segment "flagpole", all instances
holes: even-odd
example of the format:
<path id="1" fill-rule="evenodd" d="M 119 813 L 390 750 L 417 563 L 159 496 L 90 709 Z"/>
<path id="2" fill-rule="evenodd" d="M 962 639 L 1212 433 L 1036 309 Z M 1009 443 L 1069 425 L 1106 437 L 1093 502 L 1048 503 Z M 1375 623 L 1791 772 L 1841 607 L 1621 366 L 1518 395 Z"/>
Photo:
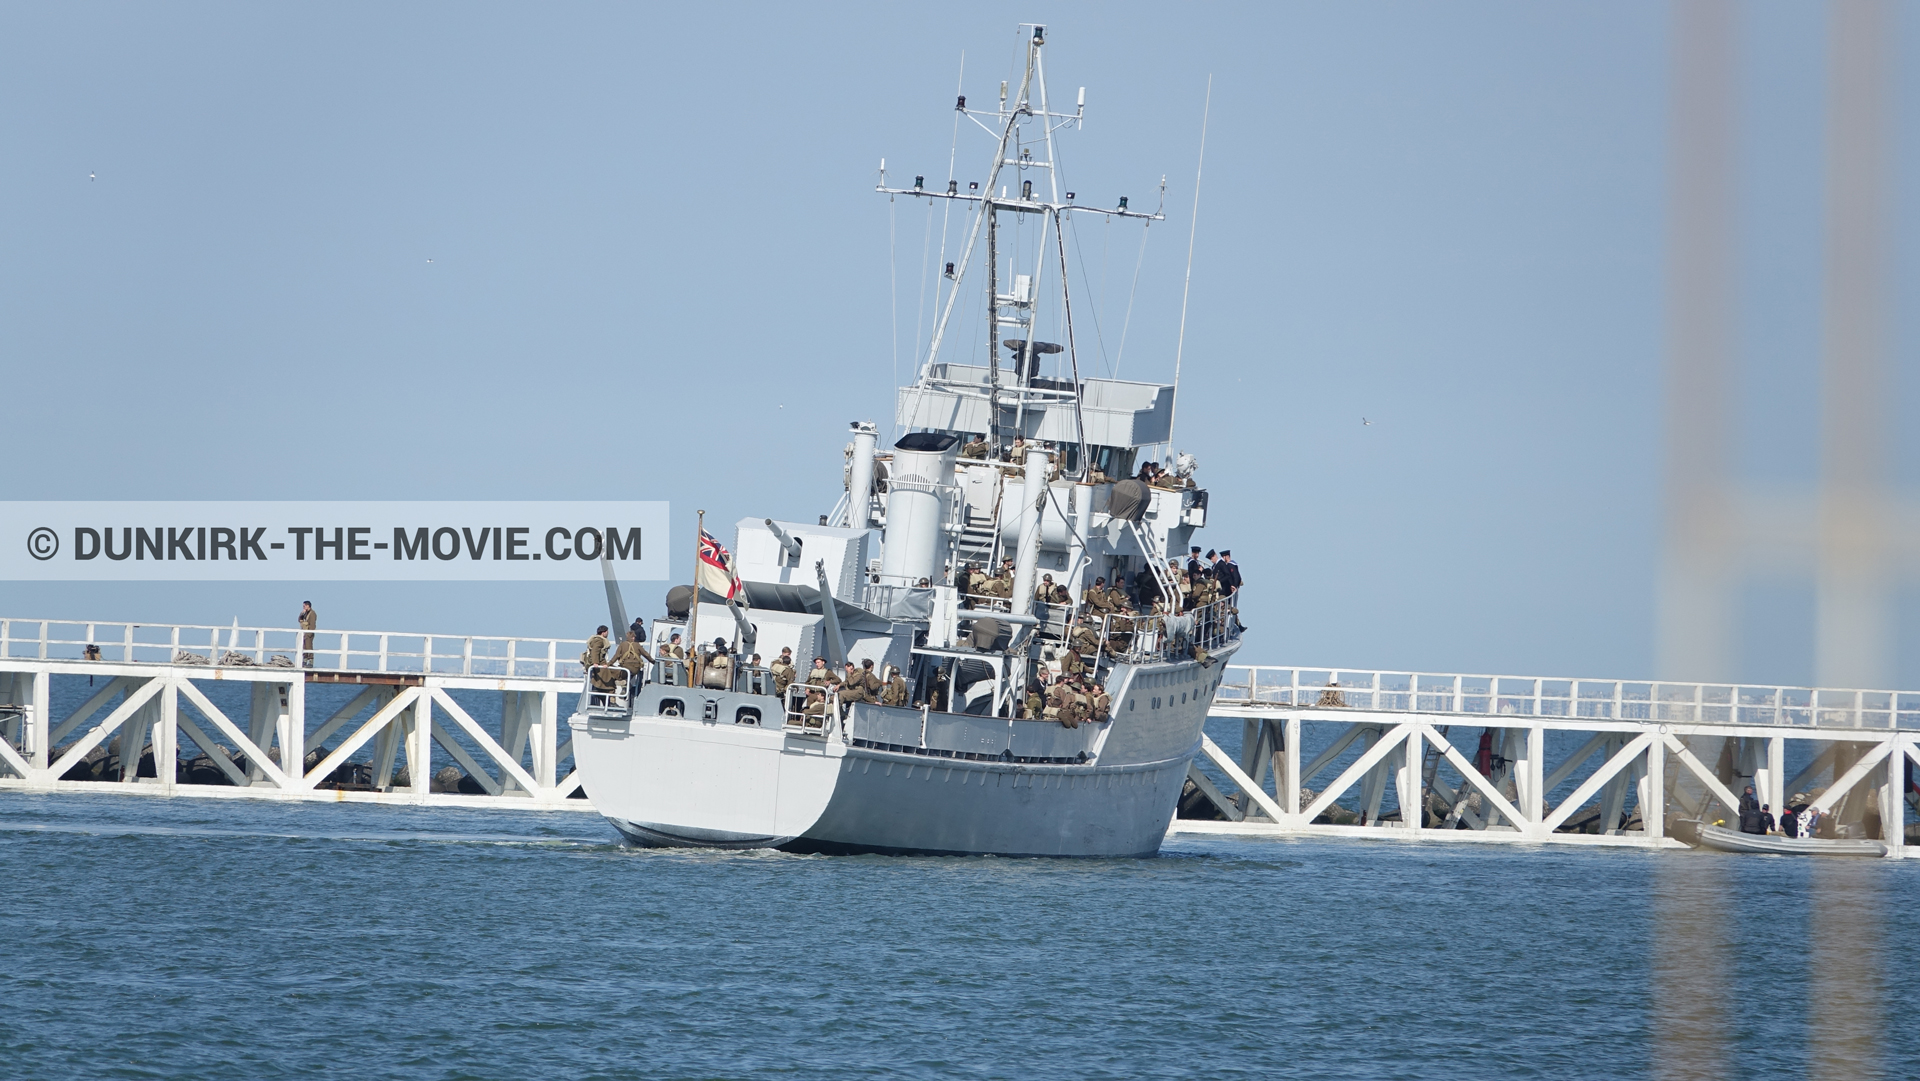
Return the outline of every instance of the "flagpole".
<path id="1" fill-rule="evenodd" d="M 696 676 L 698 652 L 697 622 L 700 587 L 700 571 L 702 559 L 704 531 L 704 510 L 697 510 L 696 550 L 694 563 L 693 590 L 689 609 L 688 654 L 690 685 L 699 685 Z"/>

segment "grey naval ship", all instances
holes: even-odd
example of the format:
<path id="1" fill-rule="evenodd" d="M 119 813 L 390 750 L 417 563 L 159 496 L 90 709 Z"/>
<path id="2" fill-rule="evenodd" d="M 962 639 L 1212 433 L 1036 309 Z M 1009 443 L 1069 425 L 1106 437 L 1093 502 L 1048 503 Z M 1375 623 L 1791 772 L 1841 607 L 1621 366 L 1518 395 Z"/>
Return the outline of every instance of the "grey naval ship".
<path id="1" fill-rule="evenodd" d="M 937 318 L 914 383 L 898 389 L 892 446 L 882 447 L 875 423 L 853 423 L 837 506 L 814 522 L 740 519 L 730 553 L 702 527 L 696 584 L 669 591 L 667 611 L 625 663 L 590 656 L 572 745 L 588 796 L 625 839 L 642 846 L 771 847 L 797 852 L 1142 857 L 1159 851 L 1227 662 L 1240 643 L 1234 585 L 1183 574 L 1189 544 L 1206 522 L 1209 494 L 1171 443 L 1176 385 L 1082 377 L 1074 345 L 1063 228 L 1072 214 L 1162 221 L 1159 211 L 1089 205 L 1063 189 L 1053 153 L 1056 132 L 1080 122 L 1085 90 L 1070 113 L 1049 106 L 1044 79 L 1045 28 L 1031 27 L 1024 72 L 990 109 L 957 104 L 956 125 L 984 128 L 995 147 L 985 182 L 878 186 L 884 195 L 939 200 L 960 220 L 958 260 L 945 263 Z M 985 364 L 961 364 L 942 355 L 959 299 L 984 284 Z M 1043 313 L 1062 342 L 1036 341 Z M 965 282 L 975 258 L 984 283 Z M 786 648 L 798 674 L 776 661 Z"/>

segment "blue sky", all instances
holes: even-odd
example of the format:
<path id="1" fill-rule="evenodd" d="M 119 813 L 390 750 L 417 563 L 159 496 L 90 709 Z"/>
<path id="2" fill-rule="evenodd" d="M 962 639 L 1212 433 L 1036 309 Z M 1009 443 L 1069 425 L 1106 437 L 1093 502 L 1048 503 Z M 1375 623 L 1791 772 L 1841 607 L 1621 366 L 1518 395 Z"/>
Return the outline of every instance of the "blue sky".
<path id="1" fill-rule="evenodd" d="M 1206 544 L 1233 547 L 1251 584 L 1249 661 L 1370 667 L 1614 675 L 1650 674 L 1659 522 L 1670 18 L 1665 4 L 1039 5 L 946 6 L 4 5 L 0 10 L 0 378 L 7 426 L 0 498 L 667 498 L 675 504 L 675 549 L 690 549 L 694 507 L 727 525 L 743 515 L 810 518 L 834 503 L 847 420 L 890 420 L 894 373 L 910 370 L 926 210 L 887 202 L 870 191 L 882 156 L 896 178 L 945 177 L 961 53 L 968 95 L 988 100 L 1016 61 L 1020 21 L 1047 22 L 1055 96 L 1088 87 L 1088 123 L 1061 143 L 1066 182 L 1085 199 L 1150 205 L 1165 174 L 1169 221 L 1150 232 L 1121 375 L 1170 379 L 1203 92 L 1214 89 L 1178 435 L 1215 495 Z M 1825 15 L 1811 5 L 1743 4 L 1739 467 L 1750 480 L 1800 484 L 1815 476 Z M 539 585 L 326 586 L 314 599 L 329 625 L 474 633 L 574 634 L 602 618 L 596 583 Z M 23 616 L 281 624 L 320 586 L 0 584 L 0 612 Z M 1744 601 L 1742 677 L 1793 682 L 1811 678 L 1808 582 L 1755 582 Z M 1083 224 L 1082 354 L 1110 364 L 1140 232 Z M 1896 147 L 1895 415 L 1920 410 L 1913 332 L 1915 147 Z M 1920 685 L 1920 614 L 1908 594 L 1900 655 L 1904 685 Z M 1897 476 L 1920 483 L 1920 425 L 1896 425 Z M 988 145 L 962 133 L 958 178 L 983 177 Z M 632 583 L 629 606 L 656 615 L 662 583 Z M 1900 70 L 1895 113 L 1911 116 L 1920 82 Z M 1903 18 L 1897 54 L 1915 57 L 1919 19 Z"/>

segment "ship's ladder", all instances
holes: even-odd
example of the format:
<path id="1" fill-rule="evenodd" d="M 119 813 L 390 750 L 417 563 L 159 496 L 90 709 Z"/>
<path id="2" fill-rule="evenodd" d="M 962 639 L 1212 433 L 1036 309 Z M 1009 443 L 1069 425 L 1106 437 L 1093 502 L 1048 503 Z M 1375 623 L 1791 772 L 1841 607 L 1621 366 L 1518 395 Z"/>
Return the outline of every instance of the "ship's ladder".
<path id="1" fill-rule="evenodd" d="M 1137 523 L 1129 521 L 1128 524 L 1145 556 L 1146 560 L 1170 612 L 1177 612 L 1180 604 L 1180 594 L 1167 569 L 1167 559 L 1157 546 L 1150 532 Z"/>
<path id="2" fill-rule="evenodd" d="M 984 528 L 975 524 L 970 512 L 963 503 L 963 529 L 957 548 L 955 572 L 956 580 L 960 566 L 970 562 L 979 562 L 990 576 L 998 571 L 1003 483 L 997 483 L 995 487 L 995 499 L 991 514 Z"/>

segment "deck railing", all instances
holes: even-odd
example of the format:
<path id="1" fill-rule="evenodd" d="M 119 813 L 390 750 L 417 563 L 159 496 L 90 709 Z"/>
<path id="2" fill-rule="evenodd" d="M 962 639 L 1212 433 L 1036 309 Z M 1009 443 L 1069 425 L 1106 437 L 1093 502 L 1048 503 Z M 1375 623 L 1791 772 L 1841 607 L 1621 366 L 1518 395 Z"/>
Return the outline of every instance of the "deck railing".
<path id="1" fill-rule="evenodd" d="M 1216 704 L 1468 715 L 1486 717 L 1594 719 L 1675 723 L 1878 729 L 1920 729 L 1920 692 L 1828 689 L 1805 687 L 1313 669 L 1232 665 L 1216 695 Z"/>
<path id="2" fill-rule="evenodd" d="M 1161 614 L 1100 616 L 1094 627 L 1104 651 L 1119 659 L 1137 663 L 1159 660 L 1188 654 L 1195 645 L 1210 653 L 1242 636 L 1235 603 L 1229 597 L 1174 616 Z"/>

